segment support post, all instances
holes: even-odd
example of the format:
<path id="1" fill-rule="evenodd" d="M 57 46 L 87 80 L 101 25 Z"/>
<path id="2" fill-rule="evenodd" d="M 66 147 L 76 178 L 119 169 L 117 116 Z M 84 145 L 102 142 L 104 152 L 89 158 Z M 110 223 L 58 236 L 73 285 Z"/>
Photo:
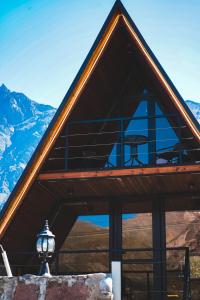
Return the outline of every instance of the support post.
<path id="1" fill-rule="evenodd" d="M 148 146 L 149 160 L 149 164 L 155 164 L 156 162 L 156 104 L 154 99 L 150 98 L 148 98 L 147 103 L 148 121 L 148 140 L 149 138 Z"/>
<path id="2" fill-rule="evenodd" d="M 110 208 L 110 257 L 111 269 L 113 284 L 113 288 L 114 300 L 121 300 L 121 277 L 122 277 L 121 273 L 122 243 L 122 216 L 121 205 L 119 204 L 112 204 Z"/>
<path id="3" fill-rule="evenodd" d="M 12 277 L 12 273 L 8 259 L 6 252 L 6 250 L 5 252 L 2 245 L 0 245 L 0 249 L 3 261 L 6 271 L 6 273 L 8 277 Z"/>
<path id="4" fill-rule="evenodd" d="M 166 298 L 166 235 L 165 212 L 165 200 L 163 199 L 156 199 L 153 201 L 152 210 L 152 222 L 153 244 L 153 262 L 154 260 L 153 269 L 153 299 L 156 300 L 165 300 Z"/>
<path id="5" fill-rule="evenodd" d="M 119 261 L 112 261 L 111 265 L 112 281 L 113 291 L 114 299 L 112 300 L 121 300 L 121 262 Z"/>

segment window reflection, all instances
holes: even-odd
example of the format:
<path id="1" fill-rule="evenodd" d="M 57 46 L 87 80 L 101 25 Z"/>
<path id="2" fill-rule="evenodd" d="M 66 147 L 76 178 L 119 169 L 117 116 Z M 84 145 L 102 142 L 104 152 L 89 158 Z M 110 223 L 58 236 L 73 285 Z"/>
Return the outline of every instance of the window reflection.
<path id="1" fill-rule="evenodd" d="M 71 251 L 74 253 L 64 253 L 60 255 L 59 264 L 59 268 L 61 271 L 61 273 L 81 273 L 104 272 L 109 272 L 109 256 L 108 251 L 103 252 L 103 250 L 108 250 L 109 246 L 109 215 L 95 215 L 91 216 L 89 215 L 87 216 L 79 216 L 72 229 L 68 235 L 62 247 L 61 251 Z"/>
<path id="2" fill-rule="evenodd" d="M 126 166 L 126 167 L 139 166 L 150 164 L 157 164 L 178 163 L 182 160 L 186 161 L 188 157 L 187 147 L 185 145 L 180 139 L 181 133 L 181 126 L 178 121 L 176 116 L 171 115 L 169 120 L 169 116 L 165 115 L 157 102 L 154 103 L 155 108 L 154 115 L 149 114 L 151 113 L 148 102 L 150 100 L 142 100 L 138 105 L 136 110 L 131 118 L 121 120 L 122 124 L 117 141 L 113 146 L 108 159 L 105 164 L 105 167 Z"/>

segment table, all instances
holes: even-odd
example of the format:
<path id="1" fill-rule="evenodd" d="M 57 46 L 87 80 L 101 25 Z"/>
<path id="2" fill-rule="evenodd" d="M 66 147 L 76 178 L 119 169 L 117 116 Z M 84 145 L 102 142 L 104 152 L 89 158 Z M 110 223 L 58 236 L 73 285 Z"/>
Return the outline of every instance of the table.
<path id="1" fill-rule="evenodd" d="M 126 135 L 124 138 L 124 145 L 128 145 L 130 148 L 130 159 L 125 162 L 125 164 L 129 162 L 130 162 L 130 165 L 133 166 L 135 161 L 141 165 L 143 165 L 143 164 L 138 158 L 138 146 L 144 144 L 148 143 L 148 137 L 144 135 L 140 135 L 134 134 L 136 135 Z"/>

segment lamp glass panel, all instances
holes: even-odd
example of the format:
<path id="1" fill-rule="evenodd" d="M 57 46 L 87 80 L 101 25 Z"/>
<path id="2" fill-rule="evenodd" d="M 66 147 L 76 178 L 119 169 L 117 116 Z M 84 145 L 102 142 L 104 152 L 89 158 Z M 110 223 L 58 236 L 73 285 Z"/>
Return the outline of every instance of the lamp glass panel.
<path id="1" fill-rule="evenodd" d="M 48 239 L 48 252 L 53 253 L 55 249 L 55 241 L 53 237 L 49 238 Z"/>
<path id="2" fill-rule="evenodd" d="M 48 237 L 43 237 L 42 240 L 42 248 L 43 252 L 47 252 L 48 250 Z"/>
<path id="3" fill-rule="evenodd" d="M 38 253 L 42 252 L 42 239 L 43 241 L 42 237 L 39 237 L 37 240 L 36 245 L 36 249 Z"/>

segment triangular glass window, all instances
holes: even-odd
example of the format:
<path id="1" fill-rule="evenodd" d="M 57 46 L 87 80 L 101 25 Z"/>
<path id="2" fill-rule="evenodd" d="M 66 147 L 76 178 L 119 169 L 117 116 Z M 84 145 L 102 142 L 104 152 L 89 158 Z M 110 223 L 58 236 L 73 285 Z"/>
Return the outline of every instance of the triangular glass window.
<path id="1" fill-rule="evenodd" d="M 104 167 L 113 167 L 122 166 L 126 167 L 143 166 L 154 164 L 178 163 L 182 156 L 187 154 L 187 150 L 181 149 L 181 142 L 178 136 L 179 136 L 180 127 L 172 124 L 177 124 L 176 115 L 170 115 L 170 122 L 168 115 L 164 113 L 157 101 L 150 99 L 145 99 L 145 96 L 139 103 L 133 115 L 129 118 L 120 118 L 121 126 L 121 130 L 119 130 L 119 136 L 118 141 L 114 145 L 107 161 Z M 151 114 L 153 110 L 154 115 Z"/>

